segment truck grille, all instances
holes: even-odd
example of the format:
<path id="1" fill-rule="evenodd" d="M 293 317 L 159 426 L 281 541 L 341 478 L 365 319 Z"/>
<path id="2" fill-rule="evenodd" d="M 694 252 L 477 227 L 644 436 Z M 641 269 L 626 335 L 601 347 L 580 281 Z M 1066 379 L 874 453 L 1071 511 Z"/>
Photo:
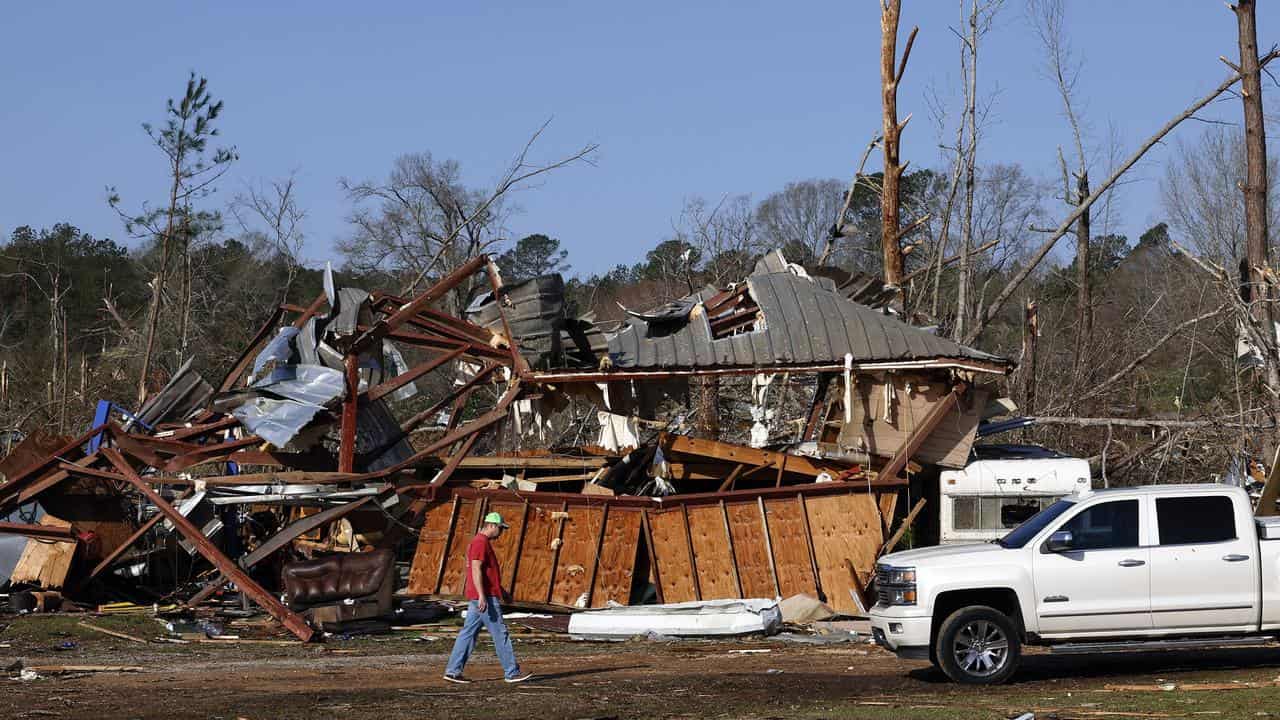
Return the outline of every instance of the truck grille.
<path id="1" fill-rule="evenodd" d="M 889 596 L 887 588 L 888 580 L 888 574 L 884 567 L 878 563 L 874 577 L 875 589 L 877 603 L 883 605 L 889 605 Z"/>

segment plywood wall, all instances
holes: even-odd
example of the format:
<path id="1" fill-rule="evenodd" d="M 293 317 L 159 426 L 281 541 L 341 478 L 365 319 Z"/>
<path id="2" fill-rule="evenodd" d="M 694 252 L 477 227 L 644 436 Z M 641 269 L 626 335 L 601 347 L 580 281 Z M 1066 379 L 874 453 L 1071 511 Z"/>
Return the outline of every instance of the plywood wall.
<path id="1" fill-rule="evenodd" d="M 858 609 L 848 591 L 858 586 L 851 575 L 850 566 L 864 586 L 869 579 L 896 505 L 896 492 L 871 493 L 844 491 L 748 498 L 735 497 L 720 503 L 696 503 L 653 508 L 618 503 L 524 502 L 502 499 L 455 498 L 437 503 L 428 510 L 410 575 L 409 592 L 417 595 L 461 596 L 465 549 L 479 523 L 482 512 L 499 511 L 512 527 L 495 544 L 505 586 L 518 601 L 577 607 L 630 602 L 644 532 L 664 602 L 757 597 L 787 597 L 801 593 L 822 597 L 839 612 L 853 613 Z"/>

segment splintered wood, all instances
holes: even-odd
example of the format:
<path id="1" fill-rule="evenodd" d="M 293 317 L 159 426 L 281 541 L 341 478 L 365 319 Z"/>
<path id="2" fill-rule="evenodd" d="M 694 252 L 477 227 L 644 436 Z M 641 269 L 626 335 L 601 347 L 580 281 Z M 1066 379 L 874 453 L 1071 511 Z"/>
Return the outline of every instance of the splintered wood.
<path id="1" fill-rule="evenodd" d="M 838 611 L 852 613 L 859 609 L 851 594 L 869 582 L 896 503 L 896 488 L 869 492 L 865 485 L 824 483 L 784 488 L 721 494 L 713 499 L 691 496 L 654 499 L 538 493 L 514 500 L 509 492 L 459 489 L 429 506 L 413 563 L 408 592 L 418 596 L 458 597 L 461 593 L 465 550 L 484 512 L 499 511 L 512 527 L 495 543 L 506 587 L 518 601 L 569 607 L 603 607 L 611 601 L 624 604 L 639 600 L 632 592 L 654 578 L 664 602 L 737 598 L 786 597 L 802 592 L 823 598 Z"/>

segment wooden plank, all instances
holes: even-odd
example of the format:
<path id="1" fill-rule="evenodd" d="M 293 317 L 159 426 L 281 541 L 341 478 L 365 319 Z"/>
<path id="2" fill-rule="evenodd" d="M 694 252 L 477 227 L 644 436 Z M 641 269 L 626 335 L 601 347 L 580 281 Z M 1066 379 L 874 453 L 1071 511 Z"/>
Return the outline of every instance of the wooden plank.
<path id="1" fill-rule="evenodd" d="M 848 592 L 857 588 L 851 580 L 846 561 L 851 563 L 863 586 L 869 584 L 881 543 L 879 514 L 874 497 L 864 494 L 806 498 L 807 515 L 812 531 L 812 540 L 821 582 L 828 604 L 839 612 L 856 613 L 859 609 Z"/>
<path id="2" fill-rule="evenodd" d="M 599 539 L 605 517 L 604 506 L 591 507 L 577 507 L 568 509 L 569 517 L 564 521 L 562 540 L 555 573 L 555 578 L 550 603 L 581 608 L 580 599 L 589 594 L 592 569 L 595 565 Z"/>
<path id="3" fill-rule="evenodd" d="M 808 544 L 803 517 L 793 495 L 787 498 L 772 498 L 764 501 L 767 515 L 770 541 L 778 577 L 779 593 L 784 598 L 800 593 L 806 593 L 817 597 L 818 591 L 808 555 Z"/>
<path id="4" fill-rule="evenodd" d="M 724 508 L 728 520 L 734 556 L 743 597 L 750 598 L 775 598 L 777 593 L 772 574 L 766 533 L 757 503 L 740 501 L 725 504 Z"/>
<path id="5" fill-rule="evenodd" d="M 787 472 L 816 476 L 825 470 L 834 476 L 849 466 L 836 463 L 823 463 L 807 457 L 764 450 L 710 440 L 662 433 L 659 441 L 669 459 L 671 453 L 703 457 L 709 457 L 728 462 L 742 463 L 754 467 L 777 467 L 780 462 L 785 463 Z"/>
<path id="6" fill-rule="evenodd" d="M 283 605 L 274 595 L 263 588 L 208 540 L 195 525 L 167 502 L 139 476 L 120 453 L 112 448 L 105 448 L 101 452 L 131 485 L 135 487 L 171 521 L 177 531 L 196 547 L 198 552 L 219 570 L 245 594 L 304 642 L 308 642 L 315 633 L 302 617 Z"/>
<path id="7" fill-rule="evenodd" d="M 610 601 L 629 605 L 639 547 L 643 511 L 619 508 L 608 512 L 597 571 L 591 595 L 591 607 L 604 607 Z"/>
<path id="8" fill-rule="evenodd" d="M 447 542 L 448 551 L 444 561 L 444 570 L 436 595 L 461 597 L 464 593 L 467 549 L 476 532 L 478 520 L 477 516 L 481 506 L 478 500 L 459 498 L 457 517 Z"/>
<path id="9" fill-rule="evenodd" d="M 64 587 L 77 547 L 77 542 L 33 539 L 29 540 L 11 574 L 10 578 L 13 584 L 28 583 L 47 589 L 56 589 Z M 70 531 L 71 523 L 45 513 L 38 524 L 49 528 Z"/>
<path id="10" fill-rule="evenodd" d="M 723 492 L 732 489 L 733 486 L 736 480 L 745 467 L 743 463 L 738 463 L 717 490 Z"/>
<path id="11" fill-rule="evenodd" d="M 552 521 L 552 513 L 559 510 L 559 505 L 532 504 L 529 508 L 524 525 L 519 561 L 511 591 L 514 598 L 519 601 L 545 603 L 549 594 L 554 563 L 553 543 L 557 536 L 559 521 Z"/>
<path id="12" fill-rule="evenodd" d="M 897 529 L 884 543 L 880 549 L 880 554 L 884 554 L 892 551 L 895 546 L 900 542 L 904 534 L 914 521 L 927 502 L 925 498 L 920 498 L 912 508 Z"/>
<path id="13" fill-rule="evenodd" d="M 733 562 L 723 513 L 718 505 L 686 507 L 698 587 L 703 600 L 740 597 L 740 592 L 734 579 Z"/>
<path id="14" fill-rule="evenodd" d="M 459 506 L 461 499 L 455 496 L 448 502 L 441 502 L 432 506 L 425 512 L 422 526 L 419 531 L 406 588 L 407 594 L 427 596 L 438 594 L 440 585 L 443 580 L 450 548 L 449 544 L 457 518 Z"/>
<path id="15" fill-rule="evenodd" d="M 673 603 L 697 599 L 691 556 L 687 543 L 683 511 L 679 508 L 647 511 L 654 552 L 659 570 L 657 577 L 661 584 L 664 602 Z"/>

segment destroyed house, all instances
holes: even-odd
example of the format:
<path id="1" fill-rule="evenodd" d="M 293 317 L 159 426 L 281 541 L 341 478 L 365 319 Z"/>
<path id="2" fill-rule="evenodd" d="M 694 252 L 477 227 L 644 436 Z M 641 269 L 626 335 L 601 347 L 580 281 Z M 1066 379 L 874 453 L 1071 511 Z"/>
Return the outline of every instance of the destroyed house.
<path id="1" fill-rule="evenodd" d="M 848 613 L 866 603 L 876 557 L 896 545 L 926 502 L 929 472 L 964 465 L 989 394 L 981 379 L 1009 372 L 1011 362 L 943 339 L 851 299 L 881 296 L 874 289 L 811 275 L 773 252 L 740 284 L 700 291 L 650 312 L 635 312 L 617 329 L 565 316 L 562 280 L 551 276 L 506 286 L 495 263 L 481 255 L 412 297 L 340 287 L 328 272 L 324 291 L 310 306 L 279 306 L 220 383 L 207 382 L 185 366 L 134 415 L 108 409 L 83 437 L 44 440 L 7 465 L 0 486 L 0 517 L 38 503 L 46 513 L 0 523 L 1 531 L 62 545 L 22 561 L 27 586 L 62 589 L 73 597 L 104 597 L 123 584 L 146 584 L 193 607 L 235 588 L 305 640 L 320 626 L 382 615 L 389 611 L 396 549 L 411 568 L 403 595 L 456 599 L 462 592 L 463 549 L 486 511 L 499 510 L 513 527 L 497 544 L 507 586 L 520 604 L 573 609 L 624 603 L 813 595 Z M 776 375 L 810 377 L 807 405 L 785 433 L 754 432 L 749 445 L 695 437 L 680 419 L 659 416 L 660 399 L 678 397 L 693 377 L 740 376 L 753 380 L 754 412 L 773 413 L 768 385 Z M 598 442 L 547 447 L 549 418 L 584 398 L 597 408 Z M 473 286 L 459 316 L 438 309 L 442 298 Z M 173 541 L 184 547 L 190 567 L 172 568 Z M 359 586 L 358 599 L 324 589 Z"/>

